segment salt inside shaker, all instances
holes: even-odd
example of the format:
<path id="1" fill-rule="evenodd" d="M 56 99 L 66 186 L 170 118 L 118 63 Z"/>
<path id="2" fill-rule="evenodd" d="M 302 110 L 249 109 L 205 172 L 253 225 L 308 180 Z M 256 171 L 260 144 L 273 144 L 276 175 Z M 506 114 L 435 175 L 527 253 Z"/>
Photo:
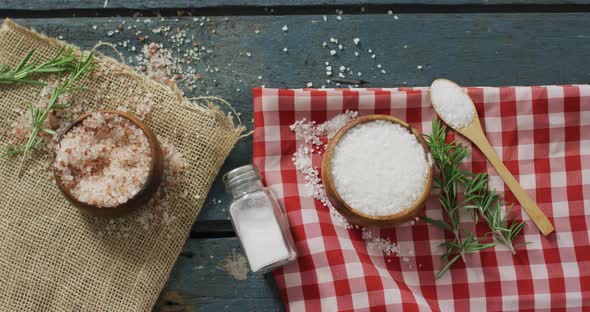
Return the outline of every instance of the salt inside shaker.
<path id="1" fill-rule="evenodd" d="M 293 239 L 290 233 L 286 213 L 279 205 L 271 191 L 263 186 L 259 172 L 254 165 L 246 165 L 232 170 L 223 176 L 226 190 L 232 197 L 229 213 L 234 229 L 243 246 L 252 272 L 259 273 L 265 273 L 280 267 L 297 258 Z"/>

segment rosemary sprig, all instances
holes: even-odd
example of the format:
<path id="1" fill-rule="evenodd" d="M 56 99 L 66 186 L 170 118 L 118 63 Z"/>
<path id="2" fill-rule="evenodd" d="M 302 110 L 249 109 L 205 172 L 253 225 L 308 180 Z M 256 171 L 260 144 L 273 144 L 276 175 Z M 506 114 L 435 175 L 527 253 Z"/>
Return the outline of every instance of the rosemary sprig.
<path id="1" fill-rule="evenodd" d="M 500 200 L 500 195 L 494 190 L 489 190 L 488 185 L 488 173 L 481 173 L 473 176 L 465 185 L 465 195 L 472 199 L 472 204 L 464 207 L 475 212 L 471 214 L 475 223 L 477 223 L 479 215 L 487 223 L 495 239 L 509 248 L 512 254 L 516 254 L 515 247 L 513 241 L 517 235 L 521 232 L 525 225 L 525 221 L 513 221 L 508 225 L 508 217 L 514 205 L 510 205 L 503 217 L 501 211 L 501 207 L 507 204 Z"/>
<path id="2" fill-rule="evenodd" d="M 32 125 L 32 130 L 25 144 L 11 147 L 6 150 L 1 157 L 5 157 L 22 155 L 21 163 L 19 173 L 20 174 L 27 159 L 31 152 L 39 147 L 43 141 L 43 137 L 39 134 L 43 132 L 54 135 L 56 134 L 54 130 L 47 128 L 43 126 L 51 111 L 58 108 L 63 108 L 63 105 L 57 103 L 58 98 L 63 94 L 81 89 L 73 85 L 82 75 L 90 70 L 93 57 L 93 53 L 89 53 L 85 58 L 82 54 L 80 61 L 76 62 L 70 70 L 71 72 L 64 82 L 52 89 L 48 103 L 44 108 L 36 108 L 29 104 L 29 110 L 31 115 Z M 71 54 L 68 49 L 66 52 L 67 56 Z M 58 70 L 53 72 L 62 73 Z"/>
<path id="3" fill-rule="evenodd" d="M 453 239 L 440 245 L 445 248 L 445 254 L 441 257 L 445 265 L 436 273 L 435 278 L 440 278 L 460 257 L 465 263 L 465 253 L 477 251 L 495 246 L 495 243 L 484 243 L 481 238 L 477 238 L 474 234 L 462 227 L 460 219 L 462 208 L 470 201 L 469 197 L 461 201 L 458 198 L 458 186 L 467 182 L 469 174 L 463 170 L 459 168 L 459 164 L 469 153 L 468 148 L 455 141 L 449 144 L 446 143 L 446 126 L 442 125 L 439 120 L 433 120 L 432 134 L 425 137 L 431 150 L 432 156 L 435 163 L 439 169 L 441 175 L 434 177 L 434 188 L 441 190 L 439 200 L 448 220 L 437 220 L 426 217 L 421 218 L 426 222 L 452 233 Z"/>
<path id="4" fill-rule="evenodd" d="M 13 69 L 4 65 L 0 65 L 0 84 L 26 83 L 40 85 L 45 85 L 45 83 L 31 78 L 33 74 L 41 73 L 45 74 L 54 73 L 72 72 L 74 70 L 76 63 L 76 59 L 72 54 L 72 47 L 67 48 L 63 47 L 49 60 L 40 64 L 28 63 L 35 50 L 34 49 L 30 50 L 18 66 Z"/>
<path id="5" fill-rule="evenodd" d="M 446 263 L 434 277 L 440 278 L 460 257 L 464 259 L 465 252 L 471 252 L 493 247 L 496 243 L 483 243 L 481 240 L 491 233 L 495 240 L 507 246 L 514 255 L 516 251 L 513 243 L 514 239 L 522 231 L 525 221 L 512 221 L 509 225 L 508 217 L 512 209 L 512 205 L 502 217 L 501 209 L 505 204 L 495 190 L 489 190 L 487 173 L 474 174 L 459 168 L 459 164 L 469 153 L 468 148 L 457 142 L 446 143 L 447 127 L 442 124 L 440 120 L 434 119 L 432 126 L 432 134 L 426 137 L 434 161 L 440 172 L 440 176 L 434 178 L 434 187 L 441 189 L 440 201 L 449 222 L 423 217 L 426 222 L 453 233 L 453 240 L 442 244 L 446 251 L 442 258 Z M 491 232 L 486 234 L 482 239 L 476 238 L 474 234 L 461 227 L 460 220 L 460 212 L 462 208 L 467 209 L 476 224 L 482 218 L 488 225 Z M 459 185 L 464 186 L 464 198 L 461 202 L 457 198 L 457 190 Z"/>

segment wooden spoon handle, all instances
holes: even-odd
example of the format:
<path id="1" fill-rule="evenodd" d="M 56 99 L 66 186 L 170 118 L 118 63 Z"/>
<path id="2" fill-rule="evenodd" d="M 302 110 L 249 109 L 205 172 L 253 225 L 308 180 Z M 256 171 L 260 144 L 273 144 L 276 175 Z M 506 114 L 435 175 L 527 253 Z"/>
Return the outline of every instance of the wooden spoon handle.
<path id="1" fill-rule="evenodd" d="M 525 191 L 499 158 L 497 154 L 485 137 L 477 139 L 473 140 L 473 142 L 483 153 L 494 167 L 498 173 L 520 203 L 529 216 L 538 227 L 542 234 L 546 236 L 554 231 L 554 227 L 545 215 Z"/>

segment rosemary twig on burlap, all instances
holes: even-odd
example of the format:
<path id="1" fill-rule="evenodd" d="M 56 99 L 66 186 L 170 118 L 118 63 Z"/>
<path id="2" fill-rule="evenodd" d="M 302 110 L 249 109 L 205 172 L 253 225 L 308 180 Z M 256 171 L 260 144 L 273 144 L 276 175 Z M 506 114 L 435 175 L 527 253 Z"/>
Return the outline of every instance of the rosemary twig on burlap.
<path id="1" fill-rule="evenodd" d="M 72 47 L 63 47 L 49 60 L 40 64 L 29 63 L 31 57 L 35 51 L 34 49 L 30 50 L 22 61 L 14 68 L 4 65 L 0 65 L 0 84 L 29 83 L 29 84 L 46 85 L 43 81 L 32 79 L 33 74 L 54 74 L 66 72 L 72 72 L 75 68 L 77 62 L 75 57 L 72 54 Z"/>
<path id="2" fill-rule="evenodd" d="M 57 73 L 59 82 L 62 72 L 70 72 L 66 79 L 52 89 L 47 105 L 44 107 L 34 107 L 29 103 L 29 111 L 31 115 L 32 129 L 25 144 L 8 147 L 0 156 L 0 157 L 8 157 L 22 155 L 19 175 L 22 171 L 23 165 L 32 151 L 38 148 L 43 141 L 43 137 L 39 135 L 42 132 L 55 135 L 55 131 L 44 127 L 45 121 L 53 109 L 64 108 L 57 101 L 60 95 L 80 89 L 79 87 L 74 86 L 74 83 L 84 74 L 90 70 L 93 57 L 93 53 L 89 53 L 86 57 L 83 54 L 77 62 L 73 56 L 71 48 L 67 48 L 64 53 L 64 49 L 60 50 L 51 60 L 42 64 L 38 65 L 27 63 L 31 56 L 34 50 L 28 53 L 21 63 L 13 70 L 8 70 L 4 69 L 0 74 L 0 81 L 5 81 L 2 83 L 16 83 L 21 82 L 25 83 L 44 84 L 42 81 L 33 80 L 28 77 L 33 73 Z"/>
<path id="3" fill-rule="evenodd" d="M 495 246 L 494 242 L 482 242 L 489 233 L 480 239 L 462 226 L 460 220 L 461 210 L 468 209 L 476 224 L 480 218 L 486 221 L 494 238 L 499 242 L 506 245 L 515 254 L 515 247 L 512 243 L 514 239 L 521 231 L 524 226 L 524 221 L 514 221 L 509 225 L 507 220 L 511 207 L 503 217 L 500 209 L 504 204 L 499 200 L 500 195 L 488 189 L 488 177 L 486 173 L 475 174 L 461 169 L 459 165 L 464 158 L 469 154 L 469 148 L 456 141 L 446 143 L 447 127 L 442 124 L 440 120 L 434 119 L 432 127 L 432 135 L 426 135 L 426 139 L 430 148 L 433 159 L 441 174 L 434 178 L 434 187 L 440 189 L 440 202 L 448 221 L 442 220 L 436 220 L 423 216 L 424 221 L 452 233 L 453 239 L 440 245 L 446 250 L 442 258 L 444 265 L 434 277 L 439 278 L 460 258 L 465 262 L 464 253 L 477 251 Z M 465 186 L 464 199 L 458 200 L 458 186 Z"/>

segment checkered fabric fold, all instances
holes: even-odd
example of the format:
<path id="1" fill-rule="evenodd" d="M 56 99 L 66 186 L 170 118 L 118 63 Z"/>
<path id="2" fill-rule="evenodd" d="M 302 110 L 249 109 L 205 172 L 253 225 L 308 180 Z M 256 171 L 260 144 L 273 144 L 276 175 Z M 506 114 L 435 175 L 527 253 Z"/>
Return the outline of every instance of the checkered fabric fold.
<path id="1" fill-rule="evenodd" d="M 434 274 L 441 266 L 439 244 L 447 239 L 443 231 L 420 221 L 381 231 L 380 236 L 398 243 L 400 255 L 387 256 L 380 250 L 368 247 L 359 229 L 346 229 L 333 219 L 328 208 L 308 195 L 304 178 L 296 169 L 291 159 L 300 143 L 288 126 L 303 118 L 321 123 L 347 110 L 359 111 L 359 115 L 375 114 L 390 114 L 404 120 L 423 133 L 429 133 L 434 112 L 431 106 L 427 88 L 306 90 L 254 89 L 254 162 L 260 169 L 265 181 L 287 212 L 298 253 L 297 261 L 273 273 L 286 308 L 291 311 L 311 311 L 460 310 L 540 310 L 555 309 L 584 310 L 590 307 L 590 85 L 570 86 L 514 87 L 487 87 L 467 88 L 475 104 L 487 137 L 508 168 L 554 224 L 556 232 L 547 237 L 543 237 L 498 176 L 493 168 L 475 147 L 465 166 L 475 172 L 489 172 L 490 187 L 505 192 L 505 201 L 516 203 L 510 218 L 528 220 L 524 233 L 516 243 L 527 241 L 529 245 L 519 247 L 515 257 L 503 245 L 468 255 L 466 264 L 459 260 L 440 280 L 434 280 Z M 433 218 L 442 218 L 442 212 L 436 195 L 432 195 L 421 213 Z M 463 221 L 481 236 L 488 230 L 485 224 L 474 225 L 466 215 Z M 312 162 L 321 170 L 321 155 L 315 155 Z"/>

